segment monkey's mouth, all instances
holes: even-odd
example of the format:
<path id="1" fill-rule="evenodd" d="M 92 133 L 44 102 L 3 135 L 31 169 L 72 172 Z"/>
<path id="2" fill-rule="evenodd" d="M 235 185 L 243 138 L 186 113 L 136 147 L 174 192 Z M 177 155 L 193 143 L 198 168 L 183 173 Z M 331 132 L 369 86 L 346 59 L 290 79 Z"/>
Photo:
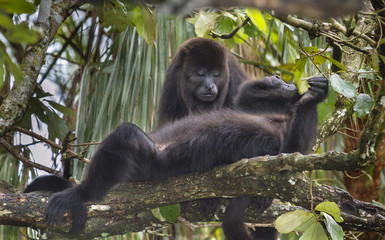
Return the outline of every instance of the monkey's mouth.
<path id="1" fill-rule="evenodd" d="M 211 93 L 203 93 L 205 94 L 201 94 L 197 97 L 202 101 L 207 102 L 212 101 L 216 98 L 217 94 Z"/>

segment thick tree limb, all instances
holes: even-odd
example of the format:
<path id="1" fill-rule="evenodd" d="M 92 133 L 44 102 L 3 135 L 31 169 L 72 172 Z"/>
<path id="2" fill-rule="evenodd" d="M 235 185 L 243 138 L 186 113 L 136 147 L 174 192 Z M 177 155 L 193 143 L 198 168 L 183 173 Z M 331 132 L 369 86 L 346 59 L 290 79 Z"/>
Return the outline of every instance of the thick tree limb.
<path id="1" fill-rule="evenodd" d="M 243 195 L 254 196 L 260 194 L 273 197 L 309 209 L 310 205 L 309 182 L 299 177 L 293 177 L 293 172 L 315 169 L 334 169 L 338 170 L 362 167 L 367 164 L 361 162 L 357 152 L 346 154 L 333 152 L 317 155 L 304 156 L 299 154 L 284 155 L 241 160 L 234 164 L 219 167 L 207 173 L 189 175 L 160 182 L 134 183 L 123 184 L 118 186 L 110 192 L 103 203 L 89 204 L 87 227 L 81 239 L 100 236 L 104 233 L 117 234 L 129 231 L 140 231 L 161 222 L 153 217 L 148 210 L 158 207 L 175 203 L 193 201 L 198 199 L 215 197 L 230 198 Z M 345 221 L 343 226 L 347 229 L 378 231 L 385 231 L 385 209 L 377 205 L 356 201 L 345 191 L 322 185 L 313 184 L 313 199 L 315 204 L 328 200 L 335 202 L 341 207 Z M 0 194 L 0 224 L 23 226 L 30 226 L 36 228 L 45 228 L 43 214 L 48 195 L 34 193 L 30 194 L 10 193 Z M 182 216 L 189 221 L 200 221 L 204 220 L 219 221 L 223 215 L 222 208 L 218 208 L 215 217 L 204 218 L 198 212 L 198 203 L 184 204 Z M 276 206 L 263 216 L 250 210 L 247 220 L 251 222 L 260 221 L 272 222 L 281 213 L 294 209 L 281 206 Z M 68 229 L 69 217 L 66 218 L 67 228 L 60 229 Z"/>
<path id="2" fill-rule="evenodd" d="M 332 16 L 339 16 L 356 11 L 362 7 L 362 1 L 358 0 L 336 0 L 330 1 L 308 0 L 276 0 L 272 1 L 250 0 L 141 0 L 147 3 L 162 4 L 169 10 L 175 12 L 188 12 L 195 8 L 207 7 L 209 6 L 226 8 L 239 6 L 246 7 L 254 7 L 263 10 L 273 10 L 277 13 L 282 14 L 292 14 L 310 17 L 311 18 L 324 18 Z"/>
<path id="3" fill-rule="evenodd" d="M 357 51 L 361 52 L 365 54 L 370 54 L 370 52 L 365 49 L 361 49 L 357 47 L 354 43 L 350 43 L 349 40 L 343 39 L 335 34 L 332 30 L 333 29 L 338 31 L 346 36 L 350 36 L 350 34 L 367 42 L 371 47 L 375 48 L 377 43 L 371 38 L 364 33 L 354 30 L 348 33 L 347 29 L 343 26 L 338 23 L 335 19 L 330 19 L 331 23 L 323 22 L 320 21 L 312 22 L 297 18 L 288 14 L 287 16 L 277 16 L 278 19 L 292 26 L 297 28 L 301 28 L 310 33 L 308 34 L 314 36 L 323 35 L 328 38 L 332 38 L 334 42 L 335 41 L 342 45 L 345 45 Z"/>

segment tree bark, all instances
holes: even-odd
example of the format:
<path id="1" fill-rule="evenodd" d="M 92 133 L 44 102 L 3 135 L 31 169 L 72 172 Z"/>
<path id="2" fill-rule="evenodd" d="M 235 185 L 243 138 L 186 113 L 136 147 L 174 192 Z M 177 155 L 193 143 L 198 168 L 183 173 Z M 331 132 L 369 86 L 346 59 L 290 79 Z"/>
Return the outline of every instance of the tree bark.
<path id="1" fill-rule="evenodd" d="M 299 154 L 282 155 L 271 157 L 262 157 L 242 160 L 231 165 L 221 166 L 203 174 L 193 174 L 158 182 L 130 183 L 118 185 L 106 196 L 104 202 L 88 203 L 88 219 L 86 229 L 79 237 L 85 239 L 101 236 L 122 234 L 128 231 L 140 231 L 152 226 L 164 223 L 152 216 L 150 209 L 181 202 L 190 202 L 184 205 L 181 216 L 192 222 L 199 221 L 220 221 L 223 215 L 222 207 L 217 207 L 216 214 L 205 217 L 199 213 L 199 203 L 192 202 L 199 199 L 216 197 L 231 198 L 244 195 L 251 196 L 261 195 L 273 197 L 309 210 L 311 205 L 310 184 L 308 180 L 295 175 L 295 172 L 306 170 L 331 168 L 334 164 L 336 170 L 340 170 L 349 164 L 350 168 L 363 166 L 356 152 L 351 154 L 335 153 L 328 153 L 317 155 L 303 156 Z M 314 183 L 312 189 L 314 205 L 326 200 L 336 202 L 340 207 L 344 221 L 342 225 L 346 230 L 375 231 L 385 231 L 385 209 L 378 205 L 354 200 L 346 191 L 328 186 Z M 44 210 L 49 194 L 36 193 L 24 194 L 7 192 L 0 195 L 0 224 L 20 226 L 27 226 L 35 228 L 46 228 L 43 217 Z M 263 216 L 251 208 L 245 221 L 256 222 L 271 222 L 282 213 L 293 210 L 293 207 L 273 205 Z M 64 228 L 56 227 L 47 232 L 48 236 L 67 236 L 63 231 L 69 229 L 70 219 L 66 214 Z M 221 203 L 227 205 L 226 199 Z M 309 161 L 305 162 L 306 157 Z"/>

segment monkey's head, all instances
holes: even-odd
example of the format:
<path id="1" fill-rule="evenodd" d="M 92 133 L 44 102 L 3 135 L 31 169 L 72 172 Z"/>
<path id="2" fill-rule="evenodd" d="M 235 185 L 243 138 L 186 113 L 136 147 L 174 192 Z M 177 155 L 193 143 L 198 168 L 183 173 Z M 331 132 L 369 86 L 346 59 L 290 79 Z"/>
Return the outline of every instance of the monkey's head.
<path id="1" fill-rule="evenodd" d="M 181 76 L 179 79 L 181 94 L 185 102 L 188 101 L 201 102 L 202 104 L 215 102 L 218 101 L 223 105 L 224 97 L 220 97 L 226 95 L 230 78 L 227 51 L 221 44 L 212 40 L 204 39 L 195 39 L 192 42 L 188 41 L 181 47 L 181 51 L 183 54 L 183 64 L 181 68 Z"/>

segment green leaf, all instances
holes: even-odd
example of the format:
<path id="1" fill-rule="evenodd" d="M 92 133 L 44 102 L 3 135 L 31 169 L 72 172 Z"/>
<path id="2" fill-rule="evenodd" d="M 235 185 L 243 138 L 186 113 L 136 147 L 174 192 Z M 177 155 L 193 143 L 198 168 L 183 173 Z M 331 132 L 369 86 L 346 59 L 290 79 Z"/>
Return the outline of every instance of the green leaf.
<path id="1" fill-rule="evenodd" d="M 294 210 L 296 211 L 285 213 L 278 217 L 275 223 L 275 228 L 281 233 L 288 233 L 293 231 L 298 227 L 306 222 L 309 218 L 309 216 L 312 216 L 313 214 L 303 210 Z"/>
<path id="2" fill-rule="evenodd" d="M 357 113 L 358 117 L 362 119 L 363 118 L 368 114 L 369 114 L 374 104 L 374 101 L 369 95 L 365 94 L 359 94 L 354 105 L 353 110 Z"/>
<path id="3" fill-rule="evenodd" d="M 96 7 L 96 8 L 98 12 L 98 16 L 100 16 L 102 20 L 102 27 L 116 26 L 118 30 L 119 31 L 123 31 L 131 24 L 134 17 L 134 8 L 127 9 L 125 5 L 115 0 L 115 4 L 105 4 L 102 8 Z"/>
<path id="4" fill-rule="evenodd" d="M 347 70 L 346 67 L 336 60 L 332 58 L 324 56 L 323 57 L 325 58 L 330 62 L 332 63 L 342 70 L 345 71 Z"/>
<path id="5" fill-rule="evenodd" d="M 0 54 L 3 54 L 5 65 L 7 70 L 12 74 L 15 79 L 16 84 L 18 84 L 24 80 L 24 75 L 23 73 L 17 64 L 15 64 L 7 53 L 1 49 L 0 50 Z"/>
<path id="6" fill-rule="evenodd" d="M 342 227 L 339 225 L 337 223 L 330 215 L 324 212 L 321 212 L 321 213 L 325 218 L 325 220 L 326 228 L 329 233 L 332 240 L 343 240 L 344 233 Z"/>
<path id="7" fill-rule="evenodd" d="M 57 103 L 53 101 L 47 100 L 45 101 L 48 102 L 53 108 L 62 113 L 69 116 L 74 117 L 74 115 L 73 111 L 69 108 L 60 104 Z"/>
<path id="8" fill-rule="evenodd" d="M 310 225 L 299 239 L 300 240 L 328 240 L 328 238 L 323 227 L 322 226 L 319 222 L 314 222 L 311 226 Z"/>
<path id="9" fill-rule="evenodd" d="M 194 18 L 190 19 L 189 18 L 189 22 L 195 25 L 195 33 L 196 33 L 198 37 L 203 37 L 208 36 L 209 31 L 214 29 L 218 15 L 215 13 L 201 11 L 197 14 L 196 14 Z"/>
<path id="10" fill-rule="evenodd" d="M 296 67 L 294 73 L 294 77 L 296 81 L 297 86 L 299 94 L 304 94 L 307 90 L 309 86 L 306 79 L 301 79 L 301 75 L 303 74 L 305 68 L 306 62 L 306 58 L 301 58 L 296 60 Z"/>
<path id="11" fill-rule="evenodd" d="M 234 27 L 233 20 L 231 18 L 227 17 L 223 16 L 225 17 L 221 17 L 219 22 L 218 25 L 218 32 L 221 34 L 227 34 L 233 31 Z"/>
<path id="12" fill-rule="evenodd" d="M 166 221 L 160 212 L 160 208 L 153 208 L 155 209 L 151 209 L 151 211 L 154 217 L 161 221 L 164 221 L 162 222 Z"/>
<path id="13" fill-rule="evenodd" d="M 328 213 L 329 215 L 333 216 L 334 219 L 338 222 L 343 222 L 343 220 L 341 217 L 340 209 L 339 208 L 337 204 L 333 202 L 329 202 L 328 201 L 321 203 L 316 206 L 315 209 L 316 211 Z"/>
<path id="14" fill-rule="evenodd" d="M 156 26 L 156 17 L 155 13 L 148 8 L 147 8 L 143 6 L 139 6 L 141 7 L 136 7 L 134 11 L 134 16 L 133 23 L 135 24 L 137 31 L 146 41 L 149 45 L 152 45 L 155 38 Z"/>
<path id="15" fill-rule="evenodd" d="M 25 0 L 0 0 L 0 5 L 2 9 L 3 9 L 7 12 L 13 14 L 32 13 L 35 11 L 35 7 L 29 2 Z"/>
<path id="16" fill-rule="evenodd" d="M 1 90 L 4 83 L 5 78 L 3 77 L 5 77 L 5 73 L 4 60 L 1 55 L 0 58 L 0 88 Z"/>
<path id="17" fill-rule="evenodd" d="M 49 139 L 54 140 L 55 138 L 64 139 L 68 131 L 68 128 L 65 121 L 54 112 L 43 104 L 42 105 L 42 106 L 45 111 L 48 121 L 44 122 L 48 125 L 49 135 Z"/>
<path id="18" fill-rule="evenodd" d="M 7 30 L 14 26 L 12 19 L 7 15 L 3 13 L 0 12 L 0 26 Z"/>
<path id="19" fill-rule="evenodd" d="M 315 215 L 316 214 L 309 214 L 305 220 L 303 222 L 303 224 L 302 224 L 296 228 L 296 230 L 303 233 L 304 232 L 311 226 L 317 222 L 318 221 Z"/>
<path id="20" fill-rule="evenodd" d="M 315 63 L 315 64 L 320 65 L 325 63 L 326 59 L 325 60 L 324 56 L 320 55 L 315 55 L 314 57 L 313 55 L 313 59 Z"/>
<path id="21" fill-rule="evenodd" d="M 357 93 L 356 89 L 352 83 L 347 81 L 342 80 L 339 75 L 336 74 L 332 74 L 329 79 L 332 87 L 333 87 L 335 91 L 350 99 L 354 97 Z"/>
<path id="22" fill-rule="evenodd" d="M 172 223 L 176 222 L 177 219 L 180 215 L 181 210 L 180 208 L 180 204 L 174 204 L 172 205 L 164 206 L 159 208 L 160 210 L 161 215 L 169 222 Z"/>
<path id="23" fill-rule="evenodd" d="M 307 79 L 298 79 L 297 78 L 296 83 L 298 90 L 299 94 L 301 94 L 301 95 L 305 93 L 308 89 L 309 87 L 309 83 L 308 85 Z"/>
<path id="24" fill-rule="evenodd" d="M 325 101 L 320 103 L 317 106 L 318 117 L 318 121 L 320 124 L 327 120 L 329 118 L 329 114 L 333 112 L 335 108 L 334 105 L 331 105 L 327 103 Z"/>
<path id="25" fill-rule="evenodd" d="M 9 42 L 16 43 L 24 43 L 28 44 L 36 42 L 36 41 L 38 37 L 36 32 L 29 29 L 28 24 L 27 22 L 23 22 L 10 28 L 6 33 L 5 36 Z"/>
<path id="26" fill-rule="evenodd" d="M 385 56 L 379 54 L 378 56 L 379 56 L 383 63 L 384 62 L 385 64 Z"/>
<path id="27" fill-rule="evenodd" d="M 319 49 L 317 47 L 313 47 L 307 46 L 309 47 L 305 47 L 303 48 L 307 53 L 312 54 L 319 53 Z"/>
<path id="28" fill-rule="evenodd" d="M 36 105 L 31 101 L 30 101 L 27 106 L 24 113 L 22 118 L 17 124 L 17 126 L 21 127 L 27 130 L 32 128 L 31 116 L 34 114 L 34 109 L 32 109 L 36 107 Z M 33 97 L 31 100 L 34 99 Z"/>
<path id="29" fill-rule="evenodd" d="M 241 30 L 240 28 L 234 37 L 235 40 L 237 44 L 241 44 L 241 43 L 245 42 L 245 39 L 246 41 L 248 37 L 246 33 L 245 33 L 243 28 L 241 28 Z"/>
<path id="30" fill-rule="evenodd" d="M 43 123 L 47 124 L 49 132 L 49 138 L 50 140 L 54 140 L 55 138 L 64 139 L 64 138 L 68 131 L 68 128 L 65 121 L 49 108 L 42 103 L 39 99 L 35 98 L 31 98 L 29 105 L 30 105 L 31 110 L 31 114 L 34 113 Z M 23 123 L 24 125 L 29 124 L 27 118 Z"/>
<path id="31" fill-rule="evenodd" d="M 253 8 L 246 8 L 246 12 L 251 21 L 259 30 L 263 32 L 266 30 L 267 26 L 265 19 L 260 10 Z"/>

